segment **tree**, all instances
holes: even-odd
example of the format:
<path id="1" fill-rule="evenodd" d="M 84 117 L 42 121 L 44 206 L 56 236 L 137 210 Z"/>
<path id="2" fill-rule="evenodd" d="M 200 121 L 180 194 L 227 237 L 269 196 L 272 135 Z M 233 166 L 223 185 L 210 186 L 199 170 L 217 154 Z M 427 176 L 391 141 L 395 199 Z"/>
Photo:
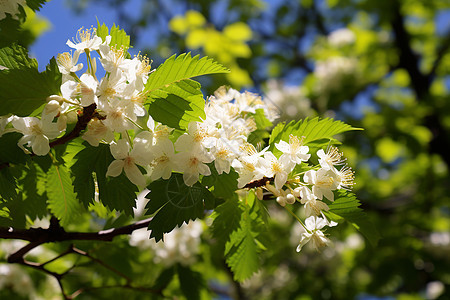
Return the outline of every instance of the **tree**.
<path id="1" fill-rule="evenodd" d="M 272 261 L 273 266 L 285 266 L 282 272 L 291 276 L 278 290 L 272 286 L 275 267 L 266 271 L 260 278 L 262 282 L 249 288 L 253 295 L 257 291 L 264 293 L 263 285 L 268 289 L 268 298 L 287 298 L 293 295 L 306 295 L 314 299 L 326 297 L 347 299 L 363 293 L 404 297 L 434 297 L 426 293 L 434 286 L 444 288 L 441 299 L 448 298 L 448 259 L 441 256 L 448 248 L 448 171 L 449 161 L 448 91 L 449 33 L 444 20 L 448 19 L 448 4 L 444 1 L 279 1 L 275 4 L 258 1 L 175 1 L 173 7 L 182 7 L 181 19 L 188 20 L 188 10 L 195 10 L 205 17 L 204 25 L 187 27 L 186 32 L 177 31 L 174 19 L 180 13 L 165 9 L 163 14 L 156 10 L 145 10 L 135 21 L 131 16 L 123 15 L 124 24 L 138 33 L 148 24 L 155 25 L 172 23 L 172 34 L 162 33 L 157 47 L 152 47 L 152 53 L 158 53 L 158 49 L 185 49 L 192 48 L 207 52 L 206 45 L 197 46 L 192 42 L 196 29 L 214 28 L 224 34 L 226 26 L 239 22 L 250 25 L 252 38 L 246 42 L 252 52 L 250 56 L 236 58 L 239 68 L 247 71 L 256 89 L 266 91 L 267 96 L 282 108 L 285 117 L 298 113 L 300 117 L 328 113 L 333 114 L 355 126 L 365 128 L 364 134 L 346 134 L 343 149 L 359 172 L 355 189 L 357 195 L 364 200 L 364 208 L 373 219 L 383 238 L 376 248 L 346 249 L 342 254 L 334 253 L 334 263 L 317 259 L 316 269 L 309 263 L 307 268 L 282 259 Z M 163 1 L 152 1 L 150 5 L 166 8 Z M 227 13 L 216 14 L 217 7 L 226 7 Z M 336 268 L 342 274 L 336 282 Z M 180 34 L 186 38 L 184 43 L 179 40 Z M 301 284 L 292 278 L 302 277 Z M 268 81 L 276 76 L 280 82 Z"/>
<path id="2" fill-rule="evenodd" d="M 0 195 L 1 199 L 0 234 L 1 239 L 25 241 L 17 244 L 1 243 L 5 247 L 17 248 L 7 252 L 7 263 L 27 266 L 30 273 L 6 264 L 3 297 L 52 297 L 59 294 L 65 299 L 94 296 L 103 298 L 120 295 L 135 298 L 169 297 L 180 293 L 191 300 L 223 293 L 211 280 L 227 274 L 235 285 L 236 296 L 243 297 L 240 283 L 252 276 L 260 267 L 260 253 L 268 248 L 272 238 L 267 234 L 271 229 L 267 208 L 281 210 L 304 231 L 297 233 L 297 253 L 307 244 L 318 250 L 332 243 L 324 231 L 346 220 L 361 232 L 374 246 L 378 240 L 378 234 L 359 207 L 360 203 L 351 191 L 354 173 L 338 150 L 335 135 L 360 129 L 332 119 L 311 118 L 278 124 L 269 132 L 276 115 L 275 108 L 261 100 L 257 94 L 221 87 L 205 102 L 200 83 L 190 78 L 230 72 L 227 68 L 210 58 L 188 54 L 173 55 L 152 71 L 150 58 L 139 55 L 133 58 L 129 55 L 130 37 L 120 27 L 98 23 L 96 28 L 80 29 L 75 38 L 66 43 L 74 52 L 59 53 L 42 73 L 38 71 L 38 62 L 30 57 L 21 35 L 11 36 L 7 44 L 0 49 L 0 146 Z M 44 1 L 12 1 L 4 13 L 6 20 L 18 19 L 19 23 L 25 21 L 24 5 L 36 11 Z M 153 245 L 149 247 L 136 231 L 148 228 Z M 200 238 L 204 225 L 194 220 L 207 218 L 212 228 Z M 59 291 L 52 290 L 49 278 L 58 284 Z M 10 29 L 11 23 L 5 22 L 1 31 Z M 142 198 L 136 207 L 137 194 Z M 141 247 L 154 248 L 143 252 Z M 144 210 L 142 200 L 148 200 Z M 165 239 L 167 244 L 155 243 Z M 125 237 L 133 233 L 131 241 Z M 41 222 L 47 218 L 47 227 Z M 197 256 L 202 258 L 194 265 Z"/>

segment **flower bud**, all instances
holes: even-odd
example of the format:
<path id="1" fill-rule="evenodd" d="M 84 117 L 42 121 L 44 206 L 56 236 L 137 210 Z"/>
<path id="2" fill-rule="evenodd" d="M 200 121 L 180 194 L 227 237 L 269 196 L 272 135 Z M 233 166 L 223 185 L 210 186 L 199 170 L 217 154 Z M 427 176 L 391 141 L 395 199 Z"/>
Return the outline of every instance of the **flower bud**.
<path id="1" fill-rule="evenodd" d="M 292 204 L 295 203 L 296 199 L 294 195 L 292 194 L 287 194 L 286 197 L 286 201 L 288 204 Z"/>

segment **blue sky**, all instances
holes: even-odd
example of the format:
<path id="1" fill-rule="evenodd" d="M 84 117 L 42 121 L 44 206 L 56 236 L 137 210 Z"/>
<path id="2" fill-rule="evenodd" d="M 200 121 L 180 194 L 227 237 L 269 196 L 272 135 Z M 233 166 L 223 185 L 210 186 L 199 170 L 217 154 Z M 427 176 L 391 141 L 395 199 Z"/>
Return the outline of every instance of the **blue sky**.
<path id="1" fill-rule="evenodd" d="M 96 27 L 97 23 L 97 18 L 102 23 L 104 23 L 110 27 L 115 23 L 120 26 L 117 22 L 118 18 L 117 13 L 108 6 L 99 4 L 91 3 L 88 8 L 83 13 L 78 15 L 74 12 L 61 0 L 54 0 L 45 4 L 37 14 L 46 18 L 51 24 L 51 28 L 37 39 L 30 49 L 31 55 L 35 57 L 38 61 L 40 70 L 43 70 L 51 58 L 59 53 L 70 51 L 70 49 L 66 44 L 67 40 L 75 37 L 77 30 L 82 27 L 88 28 L 92 26 Z M 130 2 L 140 2 L 140 0 L 133 0 Z"/>

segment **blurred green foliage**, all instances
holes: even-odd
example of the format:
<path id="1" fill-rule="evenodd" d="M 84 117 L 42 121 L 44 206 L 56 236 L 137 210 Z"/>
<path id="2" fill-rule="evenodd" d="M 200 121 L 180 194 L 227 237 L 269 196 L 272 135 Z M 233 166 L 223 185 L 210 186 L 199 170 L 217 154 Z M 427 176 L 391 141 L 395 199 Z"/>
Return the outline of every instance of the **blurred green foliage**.
<path id="1" fill-rule="evenodd" d="M 139 33 L 149 27 L 159 28 L 156 45 L 147 45 L 152 60 L 159 61 L 171 54 L 190 50 L 212 56 L 232 70 L 231 74 L 211 77 L 202 83 L 210 93 L 223 83 L 265 91 L 266 99 L 279 107 L 283 118 L 300 118 L 319 115 L 337 116 L 353 126 L 364 128 L 365 132 L 352 132 L 345 135 L 341 149 L 356 172 L 355 190 L 368 216 L 381 234 L 381 240 L 374 248 L 350 226 L 331 231 L 335 245 L 319 253 L 305 249 L 299 255 L 295 250 L 298 225 L 275 204 L 268 204 L 269 219 L 268 246 L 262 254 L 263 269 L 242 285 L 234 282 L 223 260 L 221 248 L 208 231 L 203 234 L 197 262 L 187 271 L 176 265 L 169 267 L 154 262 L 155 251 L 130 247 L 126 238 L 118 239 L 114 244 L 79 243 L 78 247 L 88 250 L 127 275 L 136 286 L 167 287 L 167 295 L 180 295 L 187 285 L 180 284 L 183 272 L 199 272 L 205 281 L 195 280 L 202 289 L 199 296 L 207 300 L 214 295 L 227 295 L 239 299 L 363 299 L 365 295 L 402 299 L 450 299 L 450 293 L 450 102 L 450 28 L 442 20 L 450 16 L 450 3 L 444 0 L 399 0 L 389 1 L 361 0 L 294 1 L 284 0 L 270 2 L 256 1 L 159 0 L 143 1 L 139 16 L 127 15 L 123 8 L 129 1 L 102 0 L 121 12 L 120 26 L 132 35 L 132 43 L 140 42 Z M 104 268 L 82 268 L 94 262 L 74 257 L 80 270 L 66 280 L 70 291 L 85 285 L 115 285 L 123 282 L 123 278 Z M 112 289 L 90 290 L 79 299 L 122 297 L 147 300 L 145 291 Z M 44 275 L 33 272 L 29 274 L 38 290 L 47 284 Z M 75 229 L 87 229 L 93 222 L 87 217 Z M 51 245 L 47 251 L 62 252 L 68 245 Z M 71 1 L 75 8 L 89 7 L 89 1 Z M 4 288 L 0 293 L 1 297 L 21 294 Z M 105 227 L 122 224 L 123 220 L 111 218 Z M 54 268 L 65 268 L 70 256 Z"/>

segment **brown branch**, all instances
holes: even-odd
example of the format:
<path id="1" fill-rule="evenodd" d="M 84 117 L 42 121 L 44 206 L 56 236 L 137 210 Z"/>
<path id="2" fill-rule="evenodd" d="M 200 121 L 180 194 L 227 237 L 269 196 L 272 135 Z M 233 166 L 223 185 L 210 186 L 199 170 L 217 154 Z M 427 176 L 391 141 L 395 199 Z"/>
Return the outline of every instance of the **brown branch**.
<path id="1" fill-rule="evenodd" d="M 429 73 L 428 74 L 429 77 L 431 77 L 435 76 L 435 73 L 440 64 L 441 61 L 450 48 L 450 35 L 445 38 L 445 39 L 442 43 L 437 52 L 436 56 L 437 56 Z"/>
<path id="2" fill-rule="evenodd" d="M 254 188 L 261 187 L 265 186 L 268 182 L 272 182 L 274 179 L 273 177 L 269 178 L 268 177 L 264 177 L 261 179 L 250 182 L 243 187 L 244 188 Z"/>
<path id="3" fill-rule="evenodd" d="M 430 91 L 431 84 L 435 69 L 440 61 L 439 55 L 444 55 L 450 46 L 443 45 L 441 50 L 442 54 L 438 54 L 438 58 L 435 62 L 432 71 L 428 74 L 423 74 L 419 68 L 419 56 L 413 52 L 410 44 L 411 38 L 404 25 L 404 18 L 400 11 L 400 2 L 397 0 L 393 2 L 393 18 L 391 22 L 395 37 L 395 44 L 399 51 L 399 62 L 398 67 L 403 68 L 407 71 L 411 79 L 411 85 L 416 95 L 418 102 L 424 103 L 429 102 L 432 98 Z M 439 110 L 436 110 L 424 118 L 423 123 L 430 131 L 433 136 L 429 143 L 429 153 L 438 154 L 445 162 L 448 167 L 450 167 L 450 153 L 448 150 L 450 147 L 450 142 L 448 138 L 448 132 L 441 122 Z"/>
<path id="4" fill-rule="evenodd" d="M 97 232 L 67 232 L 55 222 L 56 218 L 52 218 L 52 219 L 49 229 L 39 228 L 35 228 L 15 230 L 12 228 L 0 228 L 0 238 L 7 239 L 17 239 L 29 241 L 31 242 L 8 257 L 8 262 L 13 263 L 22 261 L 24 256 L 33 249 L 45 243 L 80 240 L 112 241 L 115 236 L 122 235 L 127 235 L 138 229 L 147 227 L 152 218 L 145 219 L 126 226 L 104 230 Z"/>
<path id="5" fill-rule="evenodd" d="M 20 239 L 30 241 L 30 243 L 21 248 L 12 254 L 7 259 L 8 263 L 17 263 L 40 271 L 55 278 L 60 286 L 61 292 L 65 300 L 72 299 L 85 291 L 96 289 L 107 288 L 105 287 L 99 287 L 83 288 L 78 290 L 70 296 L 65 293 L 62 281 L 63 277 L 71 271 L 75 266 L 73 266 L 63 273 L 58 273 L 48 270 L 45 266 L 69 254 L 74 253 L 88 258 L 92 261 L 102 266 L 126 280 L 126 285 L 118 285 L 114 287 L 131 289 L 150 292 L 160 295 L 162 291 L 143 287 L 135 287 L 131 285 L 132 281 L 131 278 L 97 258 L 92 256 L 87 252 L 77 248 L 72 244 L 68 249 L 57 256 L 43 263 L 39 263 L 28 261 L 24 258 L 26 254 L 35 248 L 45 243 L 73 240 L 87 240 L 112 241 L 115 236 L 122 235 L 127 235 L 138 229 L 147 227 L 152 218 L 145 219 L 126 226 L 95 232 L 66 232 L 60 225 L 56 218 L 52 217 L 50 221 L 50 225 L 48 229 L 38 228 L 32 228 L 24 230 L 15 230 L 11 228 L 0 228 L 0 238 L 9 239 Z"/>
<path id="6" fill-rule="evenodd" d="M 78 120 L 74 128 L 71 132 L 56 140 L 50 143 L 50 147 L 55 147 L 53 146 L 64 144 L 73 139 L 79 136 L 83 130 L 85 130 L 89 122 L 94 116 L 96 112 L 97 105 L 94 103 L 86 107 L 84 107 L 82 113 L 78 116 Z"/>
<path id="7" fill-rule="evenodd" d="M 58 145 L 64 144 L 73 139 L 79 136 L 83 130 L 85 130 L 90 120 L 95 117 L 101 119 L 105 119 L 105 117 L 99 115 L 96 111 L 96 107 L 98 106 L 94 103 L 86 107 L 83 107 L 83 111 L 78 115 L 78 120 L 75 126 L 71 132 L 57 139 L 49 144 L 50 148 L 54 147 Z M 0 170 L 4 168 L 9 167 L 9 162 L 4 162 L 0 164 Z M 31 156 L 36 155 L 33 153 L 29 155 Z"/>

